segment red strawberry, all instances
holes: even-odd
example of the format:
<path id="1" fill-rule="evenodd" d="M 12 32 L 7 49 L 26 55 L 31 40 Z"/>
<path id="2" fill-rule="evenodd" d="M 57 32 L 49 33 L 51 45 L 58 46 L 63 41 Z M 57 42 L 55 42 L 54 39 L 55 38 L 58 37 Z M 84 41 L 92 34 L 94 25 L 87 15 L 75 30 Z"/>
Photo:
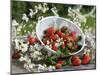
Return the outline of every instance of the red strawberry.
<path id="1" fill-rule="evenodd" d="M 21 57 L 20 52 L 22 51 L 16 51 L 18 52 L 14 52 L 12 55 L 12 58 L 15 59 L 19 59 Z"/>
<path id="2" fill-rule="evenodd" d="M 76 36 L 76 32 L 74 30 L 72 33 L 71 31 L 71 36 Z"/>
<path id="3" fill-rule="evenodd" d="M 60 64 L 64 64 L 64 61 L 60 60 L 57 62 Z"/>
<path id="4" fill-rule="evenodd" d="M 84 65 L 89 63 L 91 59 L 92 58 L 88 55 L 90 54 L 85 54 L 83 55 L 82 64 Z"/>
<path id="5" fill-rule="evenodd" d="M 68 33 L 67 35 L 66 33 L 63 38 L 65 40 L 69 37 Z"/>
<path id="6" fill-rule="evenodd" d="M 32 35 L 28 35 L 27 39 L 28 37 L 28 39 L 32 38 Z"/>
<path id="7" fill-rule="evenodd" d="M 77 41 L 77 37 L 76 36 L 72 36 L 72 38 L 73 40 L 71 41 Z"/>
<path id="8" fill-rule="evenodd" d="M 56 69 L 59 69 L 63 66 L 61 64 L 57 63 L 55 66 Z"/>
<path id="9" fill-rule="evenodd" d="M 32 45 L 37 41 L 36 38 L 32 38 L 28 39 L 29 44 Z"/>
<path id="10" fill-rule="evenodd" d="M 52 34 L 53 35 L 49 35 L 49 38 L 53 40 L 56 40 L 56 35 Z"/>
<path id="11" fill-rule="evenodd" d="M 73 61 L 80 58 L 78 57 L 80 56 L 74 55 L 73 55 L 71 59 L 71 61 Z"/>
<path id="12" fill-rule="evenodd" d="M 76 33 L 77 32 L 71 32 L 71 35 L 70 35 L 72 39 L 72 41 L 76 41 L 77 40 Z"/>
<path id="13" fill-rule="evenodd" d="M 81 64 L 81 60 L 79 59 L 74 59 L 76 60 L 72 61 L 72 65 L 75 66 L 79 66 Z"/>
<path id="14" fill-rule="evenodd" d="M 64 33 L 63 33 L 60 31 L 58 31 L 57 34 L 59 37 L 64 37 Z"/>
<path id="15" fill-rule="evenodd" d="M 58 49 L 59 48 L 55 45 L 53 45 L 52 48 L 54 51 L 57 51 Z"/>
<path id="16" fill-rule="evenodd" d="M 47 35 L 48 33 L 50 37 L 51 34 L 53 34 L 57 31 L 52 27 L 51 27 L 47 29 Z"/>
<path id="17" fill-rule="evenodd" d="M 73 55 L 71 59 L 72 65 L 75 66 L 79 66 L 81 64 L 81 60 L 80 60 L 79 56 L 75 55 Z"/>

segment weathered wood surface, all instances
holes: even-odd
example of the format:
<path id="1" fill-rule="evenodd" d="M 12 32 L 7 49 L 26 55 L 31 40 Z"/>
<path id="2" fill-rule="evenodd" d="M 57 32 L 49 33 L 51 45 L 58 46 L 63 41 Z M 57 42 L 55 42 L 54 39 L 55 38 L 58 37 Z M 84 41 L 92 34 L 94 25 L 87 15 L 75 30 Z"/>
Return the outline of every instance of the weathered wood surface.
<path id="1" fill-rule="evenodd" d="M 96 69 L 96 68 L 95 64 L 89 64 L 87 65 L 74 66 L 66 66 L 61 69 L 57 70 L 54 71 L 72 71 L 76 70 L 74 71 L 79 70 L 89 70 Z M 25 69 L 20 66 L 21 65 L 12 64 L 11 68 L 12 66 L 12 72 L 11 70 L 12 74 L 25 73 L 30 73 Z"/>

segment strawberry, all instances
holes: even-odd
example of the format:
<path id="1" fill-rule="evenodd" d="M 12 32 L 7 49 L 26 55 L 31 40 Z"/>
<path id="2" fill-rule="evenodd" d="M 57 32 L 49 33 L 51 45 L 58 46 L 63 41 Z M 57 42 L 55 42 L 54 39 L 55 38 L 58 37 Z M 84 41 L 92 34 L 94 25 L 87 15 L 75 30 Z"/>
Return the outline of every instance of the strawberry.
<path id="1" fill-rule="evenodd" d="M 57 63 L 55 66 L 56 69 L 59 69 L 63 66 L 61 64 Z"/>
<path id="2" fill-rule="evenodd" d="M 60 31 L 58 31 L 57 34 L 59 37 L 64 37 L 64 33 L 63 33 Z"/>
<path id="3" fill-rule="evenodd" d="M 74 54 L 71 58 L 71 61 L 74 61 L 75 59 L 79 59 L 79 56 L 75 55 Z"/>
<path id="4" fill-rule="evenodd" d="M 29 44 L 32 45 L 37 41 L 37 39 L 32 37 L 33 38 L 28 39 Z"/>
<path id="5" fill-rule="evenodd" d="M 53 40 L 56 40 L 56 35 L 52 34 L 53 35 L 49 35 L 49 38 Z"/>
<path id="6" fill-rule="evenodd" d="M 89 63 L 91 59 L 92 58 L 88 55 L 90 54 L 85 54 L 83 55 L 82 64 L 84 65 Z"/>
<path id="7" fill-rule="evenodd" d="M 72 41 L 73 42 L 75 37 L 77 36 L 74 37 L 73 35 L 73 37 L 67 34 L 64 36 L 64 40 L 67 40 L 68 42 Z"/>
<path id="8" fill-rule="evenodd" d="M 19 59 L 21 57 L 20 52 L 22 51 L 16 51 L 18 52 L 14 52 L 12 55 L 12 58 L 15 59 Z"/>
<path id="9" fill-rule="evenodd" d="M 54 51 L 57 51 L 58 49 L 59 48 L 55 45 L 53 45 L 52 48 Z"/>
<path id="10" fill-rule="evenodd" d="M 68 33 L 67 35 L 66 33 L 63 38 L 65 40 L 69 37 Z"/>
<path id="11" fill-rule="evenodd" d="M 76 36 L 76 32 L 74 30 L 72 33 L 71 31 L 71 36 Z"/>
<path id="12" fill-rule="evenodd" d="M 32 35 L 28 35 L 27 39 L 28 37 L 28 39 L 32 38 Z"/>
<path id="13" fill-rule="evenodd" d="M 77 33 L 73 31 L 72 33 L 71 31 L 71 35 L 70 35 L 72 39 L 72 41 L 76 41 L 77 39 L 76 34 Z"/>
<path id="14" fill-rule="evenodd" d="M 74 41 L 72 42 L 77 41 L 77 37 L 76 36 L 72 36 L 72 41 Z"/>
<path id="15" fill-rule="evenodd" d="M 72 61 L 72 65 L 75 66 L 79 66 L 81 64 L 81 60 L 79 59 L 74 59 L 76 60 Z"/>
<path id="16" fill-rule="evenodd" d="M 57 31 L 52 27 L 51 27 L 47 29 L 47 35 L 48 33 L 50 37 L 51 34 L 53 34 Z"/>
<path id="17" fill-rule="evenodd" d="M 46 32 L 45 37 L 48 37 L 54 34 L 56 31 L 53 27 L 51 27 L 47 29 Z"/>
<path id="18" fill-rule="evenodd" d="M 59 59 L 58 63 L 63 65 L 64 63 L 64 61 L 60 60 Z"/>
<path id="19" fill-rule="evenodd" d="M 75 66 L 79 66 L 81 64 L 81 60 L 80 60 L 79 56 L 75 55 L 73 55 L 71 59 L 72 65 Z"/>

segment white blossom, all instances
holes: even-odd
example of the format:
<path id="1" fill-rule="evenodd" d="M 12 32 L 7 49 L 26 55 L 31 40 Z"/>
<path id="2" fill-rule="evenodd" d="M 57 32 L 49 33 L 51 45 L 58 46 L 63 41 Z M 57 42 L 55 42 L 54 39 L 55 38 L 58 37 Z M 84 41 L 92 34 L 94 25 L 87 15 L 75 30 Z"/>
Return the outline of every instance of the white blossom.
<path id="1" fill-rule="evenodd" d="M 35 10 L 34 11 L 31 9 L 29 9 L 30 12 L 29 15 L 32 19 L 33 15 L 35 15 L 38 11 L 36 6 L 35 5 Z"/>
<path id="2" fill-rule="evenodd" d="M 17 30 L 17 32 L 21 31 L 21 28 L 18 27 Z"/>
<path id="3" fill-rule="evenodd" d="M 55 43 L 55 47 L 56 45 L 58 48 L 59 44 L 60 43 Z"/>
<path id="4" fill-rule="evenodd" d="M 47 40 L 47 44 L 48 46 L 50 42 L 48 41 L 50 40 Z"/>
<path id="5" fill-rule="evenodd" d="M 38 57 L 37 60 L 39 61 L 44 58 L 41 57 Z"/>
<path id="6" fill-rule="evenodd" d="M 47 3 L 43 3 L 43 8 L 42 12 L 45 13 L 48 9 L 49 11 L 48 5 L 47 7 Z"/>
<path id="7" fill-rule="evenodd" d="M 32 9 L 29 9 L 30 13 L 29 14 L 30 17 L 32 18 L 34 14 Z"/>
<path id="8" fill-rule="evenodd" d="M 44 18 L 43 16 L 39 16 L 38 19 L 38 21 Z"/>
<path id="9" fill-rule="evenodd" d="M 37 51 L 36 52 L 35 50 L 34 55 L 41 55 L 41 52 Z"/>
<path id="10" fill-rule="evenodd" d="M 61 40 L 59 37 L 56 41 L 59 43 Z"/>
<path id="11" fill-rule="evenodd" d="M 30 63 L 29 66 L 29 68 L 33 69 L 36 65 L 34 63 Z"/>
<path id="12" fill-rule="evenodd" d="M 76 7 L 78 8 L 73 8 L 73 10 L 70 6 L 68 9 L 68 16 L 72 17 L 73 18 L 73 22 L 79 25 L 82 23 L 86 23 L 86 17 L 81 14 L 80 9 L 83 7 L 81 6 Z"/>
<path id="13" fill-rule="evenodd" d="M 49 46 L 51 49 L 52 45 L 52 44 L 50 44 Z"/>
<path id="14" fill-rule="evenodd" d="M 34 6 L 35 8 L 34 16 L 38 11 L 38 6 Z"/>
<path id="15" fill-rule="evenodd" d="M 43 7 L 41 4 L 38 4 L 37 8 L 36 6 L 37 9 L 42 11 L 44 13 L 48 10 L 50 9 L 48 8 L 46 3 L 43 3 Z"/>
<path id="16" fill-rule="evenodd" d="M 40 4 L 38 4 L 38 8 L 39 10 L 43 9 L 42 5 Z"/>
<path id="17" fill-rule="evenodd" d="M 23 40 L 19 40 L 15 39 L 14 41 L 15 47 L 14 45 L 15 49 L 20 50 L 24 53 L 25 52 L 28 50 L 28 44 L 27 43 L 23 43 Z M 20 44 L 19 45 L 19 43 L 20 43 Z"/>
<path id="18" fill-rule="evenodd" d="M 40 51 L 42 48 L 42 46 L 41 46 L 37 43 L 33 46 L 36 50 Z"/>
<path id="19" fill-rule="evenodd" d="M 55 16 L 59 16 L 58 13 L 58 11 L 56 7 L 52 7 L 54 8 L 51 8 L 51 10 Z"/>
<path id="20" fill-rule="evenodd" d="M 85 54 L 90 53 L 90 49 L 85 49 L 83 54 Z"/>
<path id="21" fill-rule="evenodd" d="M 38 72 L 44 72 L 48 70 L 48 68 L 46 64 L 40 65 L 42 64 L 38 64 Z"/>
<path id="22" fill-rule="evenodd" d="M 82 15 L 78 14 L 74 19 L 73 21 L 76 22 L 78 22 L 83 23 L 81 22 L 86 23 L 86 17 Z"/>
<path id="23" fill-rule="evenodd" d="M 68 16 L 75 17 L 75 12 L 74 14 L 71 7 L 69 7 L 68 10 Z"/>
<path id="24" fill-rule="evenodd" d="M 52 71 L 55 70 L 55 67 L 50 65 L 48 68 L 48 71 Z"/>
<path id="25" fill-rule="evenodd" d="M 49 9 L 45 8 L 41 11 L 44 13 Z"/>
<path id="26" fill-rule="evenodd" d="M 30 49 L 29 50 L 33 52 L 35 51 L 35 48 L 31 45 L 30 44 Z"/>
<path id="27" fill-rule="evenodd" d="M 12 26 L 18 26 L 20 24 L 15 20 L 16 19 L 12 20 Z"/>
<path id="28" fill-rule="evenodd" d="M 19 41 L 20 40 L 16 39 L 12 42 L 14 42 L 14 49 L 19 50 L 20 49 L 19 45 Z"/>
<path id="29" fill-rule="evenodd" d="M 26 64 L 24 64 L 24 68 L 28 70 L 30 73 L 31 71 L 28 65 Z"/>
<path id="30" fill-rule="evenodd" d="M 45 71 L 45 67 L 43 65 L 39 64 L 38 67 L 38 72 L 44 72 Z"/>
<path id="31" fill-rule="evenodd" d="M 32 57 L 34 61 L 35 60 L 39 57 L 36 55 L 34 55 L 34 53 L 30 53 L 31 59 Z"/>
<path id="32" fill-rule="evenodd" d="M 20 62 L 25 61 L 25 59 L 22 55 L 19 59 Z"/>
<path id="33" fill-rule="evenodd" d="M 21 58 L 19 58 L 19 61 L 24 61 L 28 63 L 31 63 L 31 59 L 29 59 L 29 58 L 26 54 L 25 56 L 21 56 Z"/>
<path id="34" fill-rule="evenodd" d="M 29 19 L 26 14 L 23 14 L 22 19 L 24 21 L 28 22 L 29 20 Z"/>
<path id="35" fill-rule="evenodd" d="M 26 52 L 28 49 L 28 45 L 26 44 L 22 44 L 22 50 L 21 48 L 22 52 Z"/>
<path id="36" fill-rule="evenodd" d="M 32 36 L 36 37 L 36 33 L 33 29 L 32 34 Z"/>

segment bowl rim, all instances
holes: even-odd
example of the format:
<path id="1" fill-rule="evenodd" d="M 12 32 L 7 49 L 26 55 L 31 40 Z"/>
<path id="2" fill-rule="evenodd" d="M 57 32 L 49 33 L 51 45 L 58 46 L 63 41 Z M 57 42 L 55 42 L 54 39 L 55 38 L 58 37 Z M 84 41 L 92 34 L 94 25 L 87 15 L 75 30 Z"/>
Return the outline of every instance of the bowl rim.
<path id="1" fill-rule="evenodd" d="M 85 36 L 82 30 L 79 26 L 68 19 L 62 17 L 56 16 L 47 16 L 49 17 L 45 17 L 39 21 L 38 22 L 36 25 L 36 33 L 37 37 L 42 44 L 43 45 L 45 45 L 42 41 L 38 35 L 38 31 L 37 30 L 41 22 L 47 19 L 54 18 L 59 18 L 68 22 L 69 22 L 77 27 L 82 34 L 83 40 L 83 44 L 81 49 L 75 52 L 71 53 L 70 54 L 70 55 L 74 55 L 77 54 L 83 50 L 85 45 Z M 51 49 L 54 53 L 56 51 L 54 51 Z"/>

